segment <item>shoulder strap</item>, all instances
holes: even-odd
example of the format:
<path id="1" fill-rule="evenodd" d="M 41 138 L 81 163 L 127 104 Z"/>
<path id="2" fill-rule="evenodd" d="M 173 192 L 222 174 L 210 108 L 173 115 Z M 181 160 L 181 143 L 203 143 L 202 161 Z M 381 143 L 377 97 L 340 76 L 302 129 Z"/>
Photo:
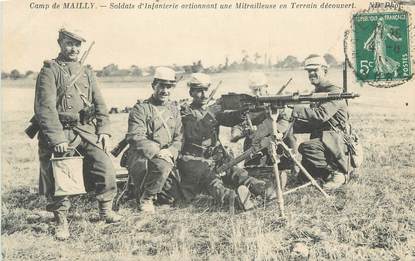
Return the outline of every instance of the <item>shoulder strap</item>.
<path id="1" fill-rule="evenodd" d="M 91 101 L 90 103 L 87 97 L 78 87 L 75 83 L 73 84 L 79 95 L 82 100 L 86 106 L 91 106 Z"/>
<path id="2" fill-rule="evenodd" d="M 87 106 L 91 106 L 91 104 L 88 99 L 86 95 L 81 91 L 75 83 L 77 83 L 76 82 L 82 74 L 83 70 L 84 72 L 84 67 L 81 67 L 78 72 L 77 72 L 70 77 L 69 82 L 66 87 L 67 88 L 68 88 L 73 85 L 77 91 L 81 99 L 84 103 Z M 56 61 L 52 61 L 58 66 L 59 69 L 65 73 L 67 73 Z"/>
<path id="3" fill-rule="evenodd" d="M 170 139 L 171 141 L 173 138 L 169 129 L 169 127 L 166 121 L 162 116 L 160 112 L 156 106 L 152 105 L 152 106 L 154 109 L 158 118 L 162 121 L 162 123 L 165 128 Z"/>

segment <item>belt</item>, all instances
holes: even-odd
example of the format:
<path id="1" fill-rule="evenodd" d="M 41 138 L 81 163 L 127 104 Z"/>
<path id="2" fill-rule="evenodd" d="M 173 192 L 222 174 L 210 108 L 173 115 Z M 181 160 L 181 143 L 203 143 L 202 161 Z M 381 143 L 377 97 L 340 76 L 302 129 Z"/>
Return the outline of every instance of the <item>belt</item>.
<path id="1" fill-rule="evenodd" d="M 64 130 L 72 129 L 76 127 L 78 124 L 78 122 L 76 121 L 61 121 L 61 125 L 62 124 Z"/>

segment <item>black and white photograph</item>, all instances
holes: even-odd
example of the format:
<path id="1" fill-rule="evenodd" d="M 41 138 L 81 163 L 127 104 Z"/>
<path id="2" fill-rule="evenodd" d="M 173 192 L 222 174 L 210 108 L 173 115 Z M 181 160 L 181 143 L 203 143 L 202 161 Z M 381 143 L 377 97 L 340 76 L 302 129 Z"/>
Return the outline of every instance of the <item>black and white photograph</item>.
<path id="1" fill-rule="evenodd" d="M 1 260 L 415 260 L 415 58 L 415 1 L 323 0 L 286 1 L 282 0 L 135 0 L 123 1 L 8 0 L 0 2 L 1 22 L 1 63 Z"/>

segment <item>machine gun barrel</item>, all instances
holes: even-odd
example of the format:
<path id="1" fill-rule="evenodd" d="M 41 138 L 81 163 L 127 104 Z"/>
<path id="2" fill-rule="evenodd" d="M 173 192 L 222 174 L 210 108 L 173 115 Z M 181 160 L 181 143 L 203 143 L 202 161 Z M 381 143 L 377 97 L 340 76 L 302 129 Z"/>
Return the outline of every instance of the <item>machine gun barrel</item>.
<path id="1" fill-rule="evenodd" d="M 245 94 L 230 93 L 221 96 L 222 106 L 224 110 L 239 110 L 244 109 L 249 110 L 260 109 L 264 107 L 264 105 L 270 104 L 272 108 L 281 108 L 287 105 L 293 105 L 297 104 L 328 101 L 346 99 L 351 99 L 361 96 L 356 93 L 323 93 L 301 94 L 296 93 L 288 95 L 284 95 L 264 96 L 258 97 Z"/>
<path id="2" fill-rule="evenodd" d="M 316 102 L 336 100 L 345 99 L 352 99 L 360 96 L 359 94 L 353 93 L 314 93 L 302 95 L 298 94 L 288 95 L 280 95 L 265 97 L 256 97 L 257 104 L 270 103 L 276 103 L 280 102 L 285 103 L 308 102 Z"/>

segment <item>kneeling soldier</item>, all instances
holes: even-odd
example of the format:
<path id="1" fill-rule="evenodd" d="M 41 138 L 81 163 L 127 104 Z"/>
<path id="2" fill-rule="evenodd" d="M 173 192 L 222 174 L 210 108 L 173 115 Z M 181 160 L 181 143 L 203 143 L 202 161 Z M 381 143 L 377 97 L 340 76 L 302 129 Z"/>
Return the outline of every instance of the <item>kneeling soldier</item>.
<path id="1" fill-rule="evenodd" d="M 299 147 L 299 151 L 302 155 L 302 165 L 315 177 L 321 178 L 326 182 L 322 187 L 329 190 L 338 188 L 346 182 L 347 164 L 348 159 L 346 154 L 347 146 L 343 138 L 343 132 L 346 132 L 346 128 L 348 119 L 348 112 L 345 100 L 336 100 L 315 104 L 311 107 L 295 106 L 292 114 L 297 120 L 294 126 L 294 132 L 311 132 L 310 140 L 302 143 Z M 316 55 L 310 55 L 305 61 L 305 69 L 308 73 L 310 82 L 315 88 L 315 93 L 324 92 L 328 92 L 341 93 L 342 89 L 329 82 L 326 75 L 328 68 L 327 64 L 323 57 Z"/>
<path id="2" fill-rule="evenodd" d="M 188 83 L 189 93 L 193 100 L 191 104 L 182 108 L 181 112 L 184 131 L 184 141 L 181 158 L 178 163 L 178 167 L 181 175 L 181 187 L 185 199 L 190 200 L 202 192 L 206 192 L 212 196 L 221 203 L 227 201 L 234 205 L 235 199 L 243 209 L 247 210 L 252 208 L 253 204 L 249 199 L 250 195 L 249 191 L 256 195 L 265 193 L 265 182 L 256 179 L 248 176 L 245 170 L 235 167 L 229 171 L 221 178 L 214 170 L 216 153 L 225 153 L 219 141 L 219 126 L 221 125 L 230 127 L 240 123 L 242 119 L 239 112 L 221 112 L 221 105 L 214 105 L 206 107 L 207 98 L 205 93 L 211 85 L 211 81 L 208 75 L 200 73 L 194 73 Z M 233 190 L 237 188 L 238 196 Z"/>
<path id="3" fill-rule="evenodd" d="M 155 212 L 154 203 L 158 194 L 162 192 L 170 173 L 172 172 L 177 156 L 182 144 L 182 126 L 179 110 L 177 104 L 169 100 L 171 88 L 175 87 L 176 82 L 175 71 L 165 67 L 160 67 L 156 69 L 152 86 L 154 91 L 151 97 L 146 100 L 137 103 L 130 112 L 128 123 L 128 131 L 126 138 L 129 144 L 128 157 L 128 170 L 135 187 L 135 195 L 138 201 L 140 210 L 144 212 L 151 213 Z"/>
<path id="4" fill-rule="evenodd" d="M 34 109 L 37 122 L 40 128 L 39 134 L 40 186 L 39 193 L 51 197 L 52 201 L 46 209 L 53 212 L 58 225 L 55 232 L 56 237 L 62 240 L 69 237 L 69 232 L 67 218 L 67 212 L 70 207 L 70 202 L 67 196 L 54 197 L 55 187 L 50 161 L 52 154 L 61 155 L 67 152 L 69 147 L 76 148 L 84 157 L 84 179 L 86 183 L 87 190 L 95 190 L 99 205 L 100 218 L 109 223 L 120 221 L 121 217 L 111 210 L 113 198 L 116 192 L 115 172 L 111 160 L 106 152 L 109 140 L 109 118 L 105 104 L 97 85 L 92 70 L 81 66 L 78 60 L 81 44 L 85 40 L 75 33 L 62 29 L 59 33 L 58 41 L 61 51 L 56 59 L 46 61 L 38 76 L 36 84 Z M 75 77 L 76 81 L 71 87 L 68 83 Z"/>

